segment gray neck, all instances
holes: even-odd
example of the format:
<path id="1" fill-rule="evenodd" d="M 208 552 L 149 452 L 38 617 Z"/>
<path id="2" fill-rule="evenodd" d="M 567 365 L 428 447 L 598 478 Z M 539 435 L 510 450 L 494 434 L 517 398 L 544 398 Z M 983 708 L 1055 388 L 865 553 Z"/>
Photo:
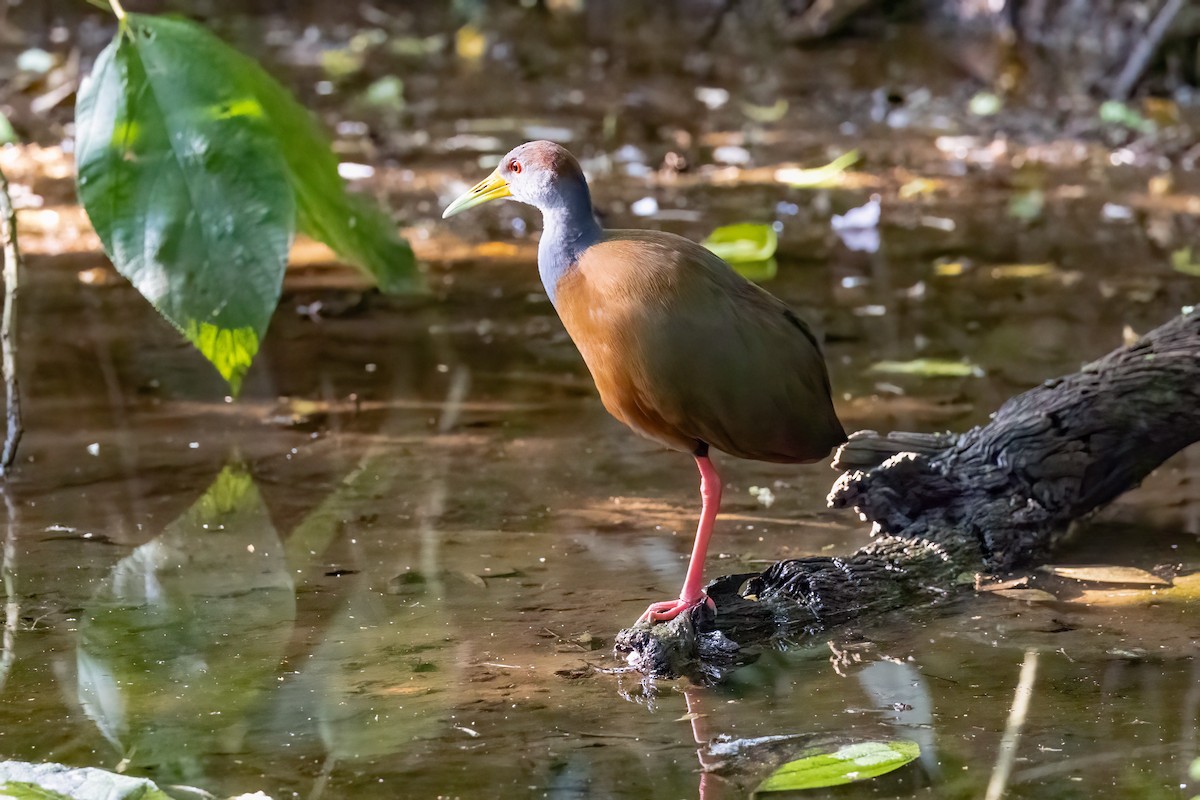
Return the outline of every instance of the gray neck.
<path id="1" fill-rule="evenodd" d="M 552 303 L 556 303 L 556 292 L 559 281 L 574 267 L 584 250 L 600 241 L 603 233 L 594 216 L 586 187 L 582 195 L 576 194 L 573 200 L 556 206 L 542 209 L 544 226 L 539 245 L 538 258 L 539 273 L 546 291 Z"/>

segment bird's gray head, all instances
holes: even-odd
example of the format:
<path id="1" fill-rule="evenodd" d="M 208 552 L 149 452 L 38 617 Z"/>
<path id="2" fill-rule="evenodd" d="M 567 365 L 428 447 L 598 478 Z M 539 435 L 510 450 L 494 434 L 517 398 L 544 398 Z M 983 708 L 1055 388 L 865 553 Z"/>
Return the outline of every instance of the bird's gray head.
<path id="1" fill-rule="evenodd" d="M 550 141 L 535 141 L 520 145 L 506 154 L 492 174 L 452 202 L 443 213 L 443 219 L 491 200 L 507 197 L 532 205 L 543 211 L 586 203 L 590 210 L 590 199 L 585 178 L 578 161 L 564 148 Z"/>

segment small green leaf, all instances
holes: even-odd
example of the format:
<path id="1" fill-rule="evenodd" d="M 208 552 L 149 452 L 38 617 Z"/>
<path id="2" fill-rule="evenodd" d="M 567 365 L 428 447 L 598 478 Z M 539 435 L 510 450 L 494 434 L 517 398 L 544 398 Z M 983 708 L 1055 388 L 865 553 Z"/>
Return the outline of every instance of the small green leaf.
<path id="1" fill-rule="evenodd" d="M 717 228 L 700 244 L 731 264 L 762 262 L 772 258 L 777 250 L 778 238 L 775 229 L 769 224 L 749 223 L 741 223 Z"/>
<path id="2" fill-rule="evenodd" d="M 915 760 L 920 754 L 919 745 L 914 741 L 901 740 L 890 742 L 865 742 L 845 746 L 832 753 L 817 753 L 787 763 L 777 769 L 755 789 L 755 793 L 799 790 L 830 787 L 873 778 L 895 770 Z"/>
<path id="3" fill-rule="evenodd" d="M 40 48 L 30 48 L 20 53 L 16 59 L 16 66 L 19 71 L 44 75 L 54 68 L 56 61 L 55 56 Z"/>
<path id="4" fill-rule="evenodd" d="M 799 188 L 820 188 L 835 185 L 839 177 L 851 166 L 858 162 L 860 156 L 858 150 L 851 150 L 825 165 L 814 168 L 799 168 L 787 167 L 776 170 L 775 175 L 775 180 Z"/>
<path id="5" fill-rule="evenodd" d="M 755 122 L 765 124 L 777 122 L 784 117 L 789 107 L 787 99 L 779 98 L 770 106 L 742 103 L 742 110 L 746 117 Z"/>
<path id="6" fill-rule="evenodd" d="M 9 119 L 0 111 L 0 145 L 14 143 L 18 141 L 16 133 Z"/>
<path id="7" fill-rule="evenodd" d="M 975 94 L 970 100 L 968 104 L 968 110 L 972 115 L 983 117 L 994 116 L 1002 110 L 1003 102 L 1001 98 L 993 92 L 982 91 Z"/>
<path id="8" fill-rule="evenodd" d="M 404 83 L 398 76 L 386 76 L 376 80 L 368 86 L 363 95 L 364 102 L 368 105 L 386 112 L 399 112 L 405 108 Z"/>
<path id="9" fill-rule="evenodd" d="M 981 367 L 967 361 L 956 361 L 945 359 L 920 358 L 907 361 L 881 361 L 872 365 L 867 371 L 873 373 L 927 377 L 981 377 L 985 374 Z"/>
<path id="10" fill-rule="evenodd" d="M 1108 100 L 1101 104 L 1099 111 L 1100 118 L 1103 122 L 1124 127 L 1142 133 L 1153 133 L 1157 127 L 1155 123 L 1130 106 L 1120 101 L 1114 100 Z"/>
<path id="11" fill-rule="evenodd" d="M 1187 246 L 1172 252 L 1170 258 L 1173 269 L 1184 274 L 1200 277 L 1200 262 L 1194 260 L 1193 251 L 1191 246 Z"/>
<path id="12" fill-rule="evenodd" d="M 352 76 L 361 71 L 365 64 L 365 55 L 360 52 L 356 52 L 348 48 L 326 50 L 321 55 L 321 66 L 326 75 L 335 80 L 341 80 Z"/>
<path id="13" fill-rule="evenodd" d="M 1039 189 L 1031 189 L 1026 191 L 1015 193 L 1010 198 L 1007 209 L 1007 213 L 1009 217 L 1025 222 L 1032 222 L 1042 215 L 1045 205 L 1045 196 L 1043 191 Z"/>

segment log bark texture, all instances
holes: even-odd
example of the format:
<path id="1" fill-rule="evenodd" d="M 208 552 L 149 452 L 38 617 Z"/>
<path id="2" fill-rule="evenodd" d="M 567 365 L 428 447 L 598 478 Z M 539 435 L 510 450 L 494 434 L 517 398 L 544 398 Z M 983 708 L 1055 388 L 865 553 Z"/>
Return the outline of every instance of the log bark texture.
<path id="1" fill-rule="evenodd" d="M 1200 438 L 1200 309 L 1185 309 L 1184 313 L 1129 346 L 1121 348 L 1067 376 L 1051 380 L 1004 403 L 988 424 L 959 435 L 858 432 L 839 451 L 833 466 L 848 470 L 837 480 L 829 497 L 830 506 L 855 509 L 871 526 L 876 540 L 850 556 L 805 558 L 778 562 L 763 572 L 717 578 L 708 589 L 719 610 L 715 616 L 703 606 L 660 626 L 638 625 L 617 635 L 617 653 L 649 677 L 686 677 L 710 683 L 752 659 L 762 648 L 827 634 L 835 627 L 870 615 L 939 598 L 972 585 L 963 574 L 1006 571 L 1044 561 L 1072 523 L 1136 485 L 1167 458 Z"/>

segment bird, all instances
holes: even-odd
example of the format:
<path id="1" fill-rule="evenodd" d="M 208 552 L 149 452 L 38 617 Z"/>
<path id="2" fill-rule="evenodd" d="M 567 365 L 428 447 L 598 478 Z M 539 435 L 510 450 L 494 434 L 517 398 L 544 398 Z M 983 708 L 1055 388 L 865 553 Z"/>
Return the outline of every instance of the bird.
<path id="1" fill-rule="evenodd" d="M 829 376 L 818 340 L 809 325 L 778 298 L 746 279 L 710 250 L 684 237 L 653 230 L 604 230 L 596 219 L 587 182 L 579 162 L 564 147 L 549 141 L 531 141 L 511 149 L 490 175 L 449 203 L 442 218 L 506 197 L 534 206 L 543 214 L 543 228 L 538 247 L 538 271 L 548 297 L 591 374 L 605 409 L 636 433 L 693 457 L 700 474 L 701 511 L 691 556 L 679 598 L 651 604 L 638 621 L 654 625 L 703 604 L 716 611 L 703 589 L 703 565 L 721 503 L 723 482 L 709 452 L 714 449 L 739 458 L 778 463 L 812 463 L 823 459 L 847 438 L 833 406 Z"/>

